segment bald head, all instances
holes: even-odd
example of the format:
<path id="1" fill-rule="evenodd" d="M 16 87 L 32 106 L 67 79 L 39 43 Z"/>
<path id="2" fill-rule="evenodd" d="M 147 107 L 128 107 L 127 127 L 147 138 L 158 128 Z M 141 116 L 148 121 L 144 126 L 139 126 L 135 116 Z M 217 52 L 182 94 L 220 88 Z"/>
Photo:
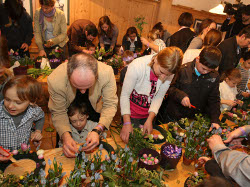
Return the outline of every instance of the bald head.
<path id="1" fill-rule="evenodd" d="M 69 79 L 73 87 L 74 87 L 80 90 L 81 93 L 85 93 L 88 88 L 92 87 L 95 83 L 97 75 L 97 62 L 95 58 L 90 55 L 83 53 L 78 53 L 80 54 L 73 55 L 70 59 L 67 66 L 67 70 Z"/>
<path id="2" fill-rule="evenodd" d="M 75 70 L 79 68 L 84 70 L 88 70 L 92 71 L 92 72 L 97 78 L 97 60 L 92 56 L 88 54 L 83 53 L 79 53 L 74 55 L 70 58 L 70 59 L 68 63 L 67 68 L 68 77 L 70 78 L 70 77 Z"/>

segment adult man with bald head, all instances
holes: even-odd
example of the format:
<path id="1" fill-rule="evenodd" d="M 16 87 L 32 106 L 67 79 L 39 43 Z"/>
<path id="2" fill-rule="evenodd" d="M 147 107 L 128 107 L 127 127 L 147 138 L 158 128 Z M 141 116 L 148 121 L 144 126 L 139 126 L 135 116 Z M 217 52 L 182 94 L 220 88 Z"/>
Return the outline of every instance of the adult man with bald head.
<path id="1" fill-rule="evenodd" d="M 84 102 L 87 102 L 90 119 L 99 123 L 89 134 L 86 141 L 87 145 L 83 150 L 88 151 L 96 147 L 99 143 L 99 132 L 106 128 L 108 129 L 117 110 L 118 99 L 116 93 L 116 83 L 113 71 L 111 67 L 103 63 L 98 61 L 90 55 L 81 53 L 72 56 L 68 63 L 63 63 L 56 69 L 52 73 L 48 78 L 48 88 L 50 95 L 49 106 L 52 116 L 52 121 L 63 142 L 63 148 L 64 154 L 68 157 L 74 157 L 77 151 L 76 142 L 72 139 L 69 119 L 67 113 L 67 109 L 74 99 L 77 99 Z M 100 102 L 103 105 L 100 107 Z"/>

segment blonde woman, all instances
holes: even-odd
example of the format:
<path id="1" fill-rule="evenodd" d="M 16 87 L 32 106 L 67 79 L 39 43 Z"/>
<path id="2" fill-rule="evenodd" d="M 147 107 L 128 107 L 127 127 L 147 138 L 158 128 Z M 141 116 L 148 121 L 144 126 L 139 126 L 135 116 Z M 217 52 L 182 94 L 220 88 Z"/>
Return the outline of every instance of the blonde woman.
<path id="1" fill-rule="evenodd" d="M 152 125 L 153 120 L 157 113 L 164 97 L 168 89 L 174 75 L 178 70 L 181 64 L 183 56 L 182 52 L 179 48 L 175 47 L 168 47 L 159 52 L 157 55 L 150 55 L 135 59 L 128 67 L 124 81 L 121 94 L 120 100 L 121 114 L 123 118 L 123 127 L 120 136 L 122 140 L 126 143 L 128 143 L 129 135 L 133 130 L 132 123 L 135 127 L 139 127 L 140 124 L 143 125 L 143 133 L 151 133 L 153 128 Z"/>

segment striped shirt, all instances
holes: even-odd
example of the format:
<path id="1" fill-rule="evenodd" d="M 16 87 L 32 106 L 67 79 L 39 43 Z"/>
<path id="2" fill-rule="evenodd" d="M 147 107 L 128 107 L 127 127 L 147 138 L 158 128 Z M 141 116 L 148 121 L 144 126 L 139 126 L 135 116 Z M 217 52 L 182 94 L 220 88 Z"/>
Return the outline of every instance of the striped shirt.
<path id="1" fill-rule="evenodd" d="M 24 143 L 29 144 L 29 140 L 31 132 L 31 130 L 34 121 L 38 121 L 39 119 L 44 118 L 44 113 L 40 107 L 36 106 L 29 106 L 21 121 L 21 122 L 16 128 L 16 126 L 13 119 L 8 115 L 4 112 L 3 105 L 3 100 L 0 104 L 0 146 L 1 146 L 6 149 L 10 149 L 10 151 L 17 150 L 21 148 L 21 144 Z"/>
<path id="2" fill-rule="evenodd" d="M 243 91 L 244 93 L 247 89 L 248 91 L 248 89 L 247 85 L 250 77 L 250 70 L 247 70 L 242 67 L 243 66 L 240 66 L 236 67 L 240 70 L 242 79 L 241 82 L 237 85 L 237 89 L 239 96 Z"/>

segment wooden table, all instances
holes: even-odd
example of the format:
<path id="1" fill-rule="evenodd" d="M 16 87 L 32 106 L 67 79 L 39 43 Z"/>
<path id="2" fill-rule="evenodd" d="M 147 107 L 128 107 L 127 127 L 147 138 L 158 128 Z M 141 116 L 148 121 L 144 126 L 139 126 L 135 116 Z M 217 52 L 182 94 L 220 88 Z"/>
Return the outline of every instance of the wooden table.
<path id="1" fill-rule="evenodd" d="M 182 157 L 178 164 L 176 169 L 173 171 L 165 171 L 165 173 L 169 175 L 169 179 L 165 177 L 166 184 L 167 184 L 171 187 L 183 187 L 186 179 L 189 175 L 188 173 L 190 172 L 194 172 L 195 170 L 193 162 L 190 166 L 188 166 L 184 165 L 182 161 L 183 159 Z M 46 161 L 47 164 L 49 159 L 53 160 L 55 156 L 57 162 L 61 162 L 63 166 L 63 172 L 66 172 L 66 175 L 63 180 L 64 180 L 63 183 L 66 183 L 65 178 L 69 176 L 70 175 L 70 171 L 74 169 L 75 159 L 73 158 L 68 158 L 64 156 L 62 156 L 63 152 L 62 153 L 62 148 L 55 148 L 57 149 L 45 150 L 45 152 L 44 157 Z M 114 133 L 115 138 L 117 143 L 123 147 L 125 147 L 125 145 L 122 141 L 119 136 Z M 113 146 L 114 149 L 116 149 L 116 145 L 114 141 L 110 136 L 107 140 L 108 143 Z M 162 144 L 157 144 L 159 145 L 155 145 L 157 149 L 158 153 L 160 148 Z M 103 150 L 102 158 L 104 159 L 106 153 L 108 152 L 104 151 Z M 48 163 L 45 168 L 46 172 L 47 172 L 49 168 Z M 95 151 L 94 153 L 91 154 L 95 154 Z"/>

